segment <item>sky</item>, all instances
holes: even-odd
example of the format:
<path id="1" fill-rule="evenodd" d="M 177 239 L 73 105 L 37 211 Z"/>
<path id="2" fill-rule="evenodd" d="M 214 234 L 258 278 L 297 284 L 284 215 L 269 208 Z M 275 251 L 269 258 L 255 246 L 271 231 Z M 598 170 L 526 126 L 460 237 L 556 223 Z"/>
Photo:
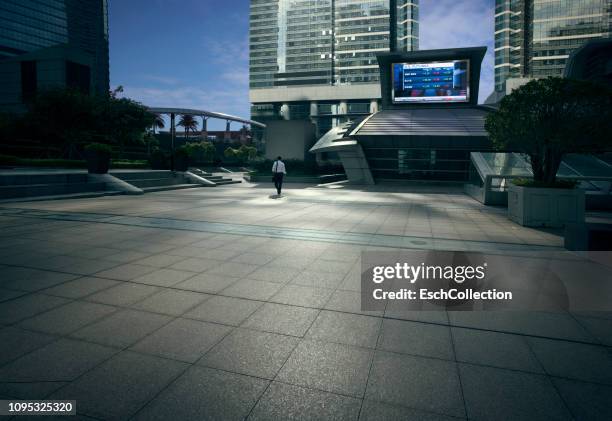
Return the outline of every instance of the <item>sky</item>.
<path id="1" fill-rule="evenodd" d="M 203 109 L 249 118 L 250 112 L 248 93 L 248 0 L 109 0 L 109 24 L 111 88 L 123 85 L 124 95 L 150 106 L 164 106 Z M 494 0 L 420 0 L 420 49 L 463 47 L 487 45 L 488 49 L 482 68 L 479 102 L 483 102 L 493 88 L 493 28 Z M 209 130 L 224 129 L 224 121 L 210 119 Z M 232 128 L 238 129 L 238 122 Z"/>

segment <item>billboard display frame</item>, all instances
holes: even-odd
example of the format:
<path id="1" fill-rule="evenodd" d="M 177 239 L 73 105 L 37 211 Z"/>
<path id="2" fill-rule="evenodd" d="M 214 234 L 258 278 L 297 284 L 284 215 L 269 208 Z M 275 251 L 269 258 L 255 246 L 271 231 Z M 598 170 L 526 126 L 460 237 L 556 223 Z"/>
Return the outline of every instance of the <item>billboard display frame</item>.
<path id="1" fill-rule="evenodd" d="M 471 89 L 472 85 L 471 74 L 471 62 L 470 58 L 454 58 L 446 60 L 430 60 L 408 61 L 395 61 L 391 62 L 391 74 L 390 72 L 391 80 L 390 98 L 393 105 L 404 105 L 427 104 L 431 105 L 438 104 L 466 104 L 471 102 Z M 394 69 L 396 65 L 425 65 L 449 63 L 450 62 L 465 62 L 466 64 L 465 74 L 467 79 L 466 88 L 466 93 L 465 98 L 459 99 L 451 99 L 453 96 L 442 96 L 416 97 L 412 100 L 399 100 L 396 98 L 407 98 L 405 97 L 396 97 L 395 81 L 396 81 Z"/>

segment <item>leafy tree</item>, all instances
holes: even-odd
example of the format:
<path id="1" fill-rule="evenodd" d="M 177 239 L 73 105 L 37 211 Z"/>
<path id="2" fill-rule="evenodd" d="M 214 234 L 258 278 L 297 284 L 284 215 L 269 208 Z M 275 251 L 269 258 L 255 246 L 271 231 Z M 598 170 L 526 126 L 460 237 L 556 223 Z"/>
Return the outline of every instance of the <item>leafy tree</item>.
<path id="1" fill-rule="evenodd" d="M 257 148 L 245 145 L 241 145 L 237 150 L 231 147 L 226 148 L 224 152 L 224 156 L 230 159 L 235 159 L 240 162 L 246 162 L 251 160 L 255 158 L 257 154 Z"/>
<path id="2" fill-rule="evenodd" d="M 231 159 L 236 158 L 236 153 L 237 151 L 233 148 L 228 146 L 224 151 L 224 156 Z"/>
<path id="3" fill-rule="evenodd" d="M 29 129 L 28 135 L 35 139 L 43 140 L 46 144 L 59 147 L 61 155 L 73 159 L 81 156 L 79 152 L 82 145 L 94 142 L 117 145 L 122 153 L 125 145 L 143 142 L 143 136 L 147 129 L 152 126 L 155 117 L 143 105 L 128 98 L 118 98 L 117 94 L 121 92 L 119 88 L 105 96 L 87 95 L 77 90 L 55 89 L 47 90 L 40 93 L 29 106 L 27 113 L 21 118 L 23 125 Z"/>
<path id="4" fill-rule="evenodd" d="M 201 141 L 199 142 L 192 142 L 186 143 L 183 147 L 186 151 L 191 161 L 195 163 L 211 162 L 215 156 L 216 150 L 215 146 L 211 142 L 205 141 Z"/>
<path id="5" fill-rule="evenodd" d="M 609 149 L 612 144 L 612 92 L 608 87 L 589 82 L 551 77 L 546 79 L 534 80 L 522 86 L 503 98 L 497 111 L 489 114 L 486 119 L 485 127 L 495 147 L 500 150 L 518 152 L 528 156 L 532 167 L 534 183 L 542 185 L 553 185 L 556 179 L 556 175 L 564 155 L 570 153 L 596 153 Z"/>
<path id="6" fill-rule="evenodd" d="M 100 130 L 102 123 L 99 118 L 97 98 L 86 95 L 76 90 L 53 89 L 40 93 L 29 106 L 29 110 L 22 118 L 23 124 L 30 129 L 29 136 L 43 140 L 50 145 L 59 147 L 62 156 L 74 159 L 76 152 L 76 146 L 80 143 L 105 142 L 105 133 Z"/>
<path id="7" fill-rule="evenodd" d="M 132 144 L 142 144 L 144 135 L 147 129 L 153 125 L 155 118 L 154 114 L 150 112 L 141 104 L 128 98 L 118 98 L 111 96 L 107 98 L 98 98 L 103 107 L 100 111 L 102 121 L 105 126 L 100 129 L 106 136 L 107 143 L 119 145 L 120 155 L 122 155 L 125 146 Z"/>
<path id="8" fill-rule="evenodd" d="M 189 131 L 194 132 L 198 129 L 198 124 L 193 115 L 187 114 L 183 115 L 182 115 L 178 123 L 178 125 L 183 127 L 185 131 L 185 138 L 188 139 Z"/>
<path id="9" fill-rule="evenodd" d="M 165 127 L 165 122 L 161 114 L 157 113 L 154 113 L 154 122 L 152 127 L 153 129 L 153 135 L 154 133 L 155 135 L 156 129 L 161 129 Z"/>

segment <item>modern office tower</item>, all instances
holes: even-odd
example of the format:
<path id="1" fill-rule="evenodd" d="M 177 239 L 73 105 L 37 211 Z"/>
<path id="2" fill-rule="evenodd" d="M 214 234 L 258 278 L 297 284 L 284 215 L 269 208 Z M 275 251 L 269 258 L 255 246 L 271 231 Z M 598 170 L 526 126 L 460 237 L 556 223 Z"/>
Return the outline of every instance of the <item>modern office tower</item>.
<path id="1" fill-rule="evenodd" d="M 572 52 L 589 41 L 610 37 L 611 31 L 612 2 L 608 0 L 496 0 L 495 17 L 495 91 L 501 93 L 506 93 L 506 80 L 514 78 L 538 78 L 550 76 L 562 76 L 567 59 Z"/>
<path id="2" fill-rule="evenodd" d="M 0 0 L 0 71 L 3 77 L 0 86 L 0 105 L 14 105 L 22 102 L 39 89 L 52 86 L 72 86 L 91 92 L 103 93 L 108 92 L 109 86 L 108 18 L 106 0 Z"/>
<path id="3" fill-rule="evenodd" d="M 392 50 L 409 51 L 418 49 L 418 0 L 250 0 L 250 98 L 252 105 L 252 118 L 259 121 L 280 120 L 311 120 L 316 126 L 317 135 L 321 135 L 332 127 L 354 116 L 362 116 L 377 110 L 380 98 L 379 73 L 376 54 Z"/>

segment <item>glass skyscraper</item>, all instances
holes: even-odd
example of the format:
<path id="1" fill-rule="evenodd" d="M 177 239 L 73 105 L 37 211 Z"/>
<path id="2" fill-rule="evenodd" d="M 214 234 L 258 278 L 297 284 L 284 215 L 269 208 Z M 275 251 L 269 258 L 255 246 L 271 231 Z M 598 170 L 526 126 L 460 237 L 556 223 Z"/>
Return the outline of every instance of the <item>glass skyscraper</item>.
<path id="1" fill-rule="evenodd" d="M 562 75 L 567 59 L 571 52 L 590 40 L 611 37 L 612 0 L 496 0 L 495 19 L 495 88 L 497 92 L 505 92 L 507 78 L 536 78 Z"/>
<path id="2" fill-rule="evenodd" d="M 317 125 L 319 134 L 355 114 L 363 115 L 377 109 L 377 102 L 380 97 L 378 62 L 375 55 L 392 50 L 409 51 L 418 49 L 418 0 L 250 0 L 250 90 L 253 120 L 282 119 L 312 119 Z"/>
<path id="3" fill-rule="evenodd" d="M 101 93 L 107 92 L 109 88 L 109 64 L 107 0 L 0 0 L 0 60 L 8 59 L 49 47 L 65 45 L 78 50 L 90 56 L 93 64 L 91 72 L 94 91 Z"/>

